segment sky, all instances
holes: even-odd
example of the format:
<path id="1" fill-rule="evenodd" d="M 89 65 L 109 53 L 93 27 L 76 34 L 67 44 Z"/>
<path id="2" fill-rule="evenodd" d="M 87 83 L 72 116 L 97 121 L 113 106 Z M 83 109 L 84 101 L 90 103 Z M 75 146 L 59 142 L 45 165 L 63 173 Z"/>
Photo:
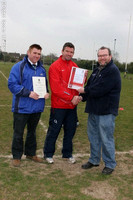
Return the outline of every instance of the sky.
<path id="1" fill-rule="evenodd" d="M 6 0 L 7 7 L 6 8 L 6 51 L 11 52 L 26 53 L 28 48 L 31 44 L 36 43 L 41 45 L 43 49 L 42 53 L 45 55 L 52 53 L 60 56 L 63 44 L 66 42 L 72 42 L 75 46 L 75 53 L 74 58 L 81 59 L 89 59 L 87 60 L 97 59 L 97 50 L 102 46 L 107 46 L 113 51 L 117 52 L 119 56 L 118 59 L 121 62 L 133 62 L 133 0 L 31 0 Z M 2 35 L 2 32 L 0 28 L 0 35 Z"/>

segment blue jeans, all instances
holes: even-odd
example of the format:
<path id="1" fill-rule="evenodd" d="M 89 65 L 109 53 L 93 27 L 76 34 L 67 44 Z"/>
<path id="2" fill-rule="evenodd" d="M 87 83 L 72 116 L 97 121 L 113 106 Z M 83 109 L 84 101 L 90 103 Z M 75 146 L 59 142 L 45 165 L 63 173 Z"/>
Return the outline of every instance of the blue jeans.
<path id="1" fill-rule="evenodd" d="M 102 153 L 102 158 L 104 162 L 106 167 L 113 169 L 114 169 L 116 165 L 115 156 L 115 147 L 114 138 L 113 133 L 114 135 L 115 121 L 115 117 L 113 114 L 103 115 L 99 115 L 89 114 L 88 119 L 88 125 L 87 130 L 88 136 L 90 143 L 90 148 L 91 152 L 89 160 L 92 164 L 96 165 L 100 163 L 101 155 Z"/>

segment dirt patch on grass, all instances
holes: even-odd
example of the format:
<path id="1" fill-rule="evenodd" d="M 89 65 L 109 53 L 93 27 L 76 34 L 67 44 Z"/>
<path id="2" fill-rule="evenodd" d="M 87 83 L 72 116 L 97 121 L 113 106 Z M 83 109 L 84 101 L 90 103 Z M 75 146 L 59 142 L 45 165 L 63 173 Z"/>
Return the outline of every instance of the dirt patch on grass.
<path id="1" fill-rule="evenodd" d="M 24 174 L 29 174 L 34 172 L 38 168 L 40 175 L 47 174 L 48 174 L 55 170 L 61 170 L 66 177 L 73 177 L 77 175 L 79 175 L 85 171 L 85 170 L 82 169 L 81 166 L 83 163 L 87 162 L 88 158 L 79 156 L 77 157 L 76 158 L 77 162 L 75 164 L 71 164 L 61 158 L 61 156 L 54 156 L 54 164 L 48 164 L 43 158 L 43 163 L 36 163 L 30 160 L 25 159 L 25 157 L 22 158 L 21 165 L 19 169 L 23 171 Z M 114 173 L 113 171 L 113 175 L 121 175 L 119 174 L 125 175 L 123 174 L 129 175 L 133 173 L 133 169 L 132 165 L 133 161 L 133 155 L 131 154 L 121 154 L 116 156 L 117 164 L 117 168 L 116 166 Z M 101 173 L 101 172 L 104 167 L 104 163 L 102 162 L 101 162 L 99 167 L 90 169 L 89 172 L 92 171 L 92 173 Z M 12 160 L 13 159 L 9 158 L 4 161 L 7 162 L 8 162 L 10 167 L 14 167 L 12 165 Z"/>
<path id="2" fill-rule="evenodd" d="M 25 156 L 22 157 L 20 167 L 16 167 L 16 169 L 20 170 L 25 176 L 30 175 L 28 176 L 32 175 L 31 176 L 35 173 L 35 174 L 39 174 L 41 176 L 50 174 L 55 171 L 62 171 L 63 174 L 68 178 L 73 177 L 77 175 L 79 175 L 84 171 L 81 168 L 81 163 L 83 158 L 81 159 L 79 158 L 75 164 L 71 164 L 67 162 L 69 161 L 65 161 L 60 157 L 54 157 L 54 164 L 48 164 L 45 159 L 41 158 L 43 159 L 43 162 L 41 163 L 37 163 L 25 158 Z M 12 158 L 4 158 L 5 162 L 8 163 L 10 168 L 14 168 L 14 166 L 12 164 Z"/>
<path id="3" fill-rule="evenodd" d="M 79 175 L 84 171 L 81 169 L 81 165 L 78 160 L 77 163 L 73 164 L 71 164 L 66 161 L 65 161 L 61 158 L 54 158 L 54 164 L 48 164 L 44 159 L 43 163 L 36 163 L 32 161 L 24 159 L 23 161 L 22 159 L 20 170 L 26 175 L 32 175 L 34 172 L 37 173 L 36 170 L 38 167 L 38 173 L 42 176 L 58 170 L 63 172 L 62 173 L 68 178 L 73 177 L 77 175 Z"/>
<path id="4" fill-rule="evenodd" d="M 81 192 L 86 195 L 91 196 L 95 198 L 99 198 L 97 199 L 101 198 L 99 199 L 103 200 L 101 199 L 106 200 L 104 199 L 109 200 L 116 200 L 117 188 L 113 187 L 112 186 L 108 184 L 109 183 L 105 181 L 103 182 L 92 182 L 91 186 L 87 187 L 88 188 L 81 189 Z"/>
<path id="5" fill-rule="evenodd" d="M 59 169 L 63 171 L 64 175 L 68 177 L 68 178 L 73 177 L 77 175 L 80 175 L 82 173 L 81 164 L 79 160 L 76 160 L 78 161 L 74 164 L 71 164 L 67 162 L 69 161 L 64 161 L 64 160 L 60 158 L 61 159 L 55 159 L 55 163 L 53 167 L 55 168 L 53 169 Z"/>
<path id="6" fill-rule="evenodd" d="M 131 153 L 132 154 L 117 155 L 116 158 L 117 162 L 117 166 L 115 171 L 116 171 L 115 173 L 123 175 L 129 175 L 133 173 L 133 166 L 132 168 L 133 162 L 133 154 Z"/>

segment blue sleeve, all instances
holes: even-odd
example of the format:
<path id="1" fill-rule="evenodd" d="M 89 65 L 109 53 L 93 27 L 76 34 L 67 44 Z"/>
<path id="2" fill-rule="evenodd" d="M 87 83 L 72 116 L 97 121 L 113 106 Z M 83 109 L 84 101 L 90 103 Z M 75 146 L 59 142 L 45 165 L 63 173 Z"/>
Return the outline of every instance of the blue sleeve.
<path id="1" fill-rule="evenodd" d="M 28 97 L 30 93 L 31 92 L 27 89 L 23 87 L 25 86 L 21 85 L 20 80 L 20 62 L 16 64 L 12 67 L 9 77 L 8 82 L 8 87 L 11 92 L 15 95 L 19 96 Z"/>

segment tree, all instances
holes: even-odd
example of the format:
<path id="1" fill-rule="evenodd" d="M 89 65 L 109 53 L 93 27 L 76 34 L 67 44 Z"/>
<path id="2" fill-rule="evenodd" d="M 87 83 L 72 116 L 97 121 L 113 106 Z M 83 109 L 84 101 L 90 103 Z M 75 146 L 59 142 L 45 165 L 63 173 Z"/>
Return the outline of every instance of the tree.
<path id="1" fill-rule="evenodd" d="M 0 60 L 3 61 L 4 59 L 3 53 L 1 51 L 0 53 Z"/>
<path id="2" fill-rule="evenodd" d="M 45 56 L 43 54 L 42 59 L 44 64 L 51 65 L 56 59 L 57 61 L 58 56 L 57 58 L 56 54 L 50 53 L 49 55 Z"/>

